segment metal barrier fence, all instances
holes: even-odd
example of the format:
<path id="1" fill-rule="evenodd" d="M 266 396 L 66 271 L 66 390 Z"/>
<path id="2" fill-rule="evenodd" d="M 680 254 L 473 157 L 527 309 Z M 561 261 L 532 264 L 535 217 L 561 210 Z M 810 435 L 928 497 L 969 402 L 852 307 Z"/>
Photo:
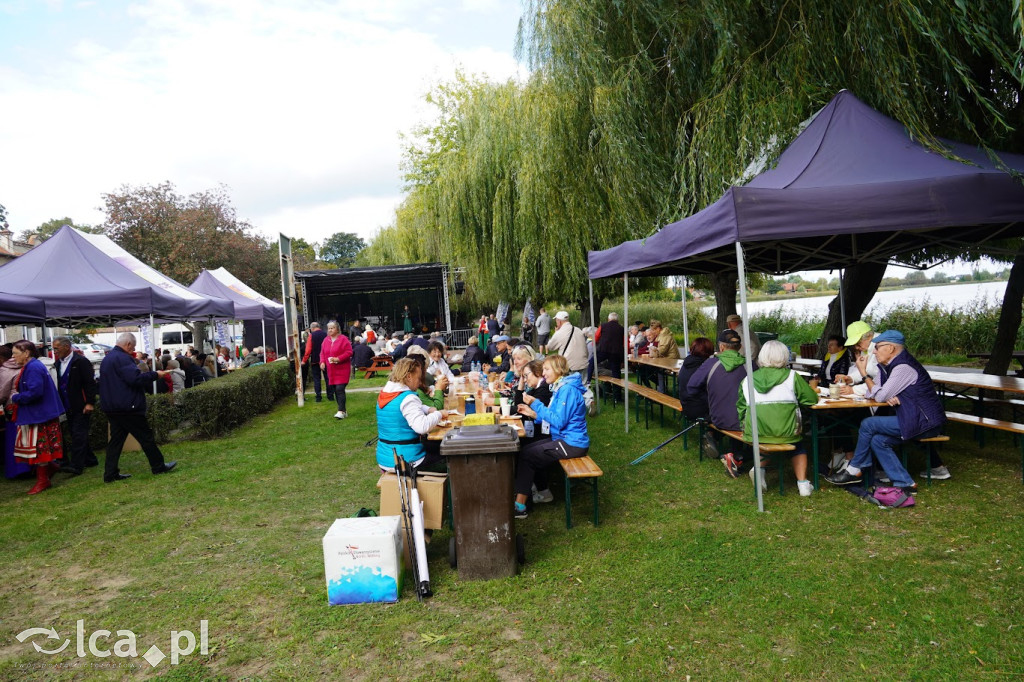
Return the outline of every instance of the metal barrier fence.
<path id="1" fill-rule="evenodd" d="M 447 333 L 443 334 L 446 346 L 450 348 L 465 348 L 468 344 L 469 337 L 475 336 L 478 332 L 474 327 L 467 329 L 457 329 Z"/>

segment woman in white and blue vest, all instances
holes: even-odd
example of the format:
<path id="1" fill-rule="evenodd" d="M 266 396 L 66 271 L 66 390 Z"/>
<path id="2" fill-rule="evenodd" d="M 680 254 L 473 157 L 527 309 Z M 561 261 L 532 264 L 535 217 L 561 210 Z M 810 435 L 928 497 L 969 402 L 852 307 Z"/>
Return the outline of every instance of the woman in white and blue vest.
<path id="1" fill-rule="evenodd" d="M 403 358 L 397 362 L 378 398 L 376 409 L 378 429 L 378 441 L 376 453 L 377 464 L 383 471 L 394 471 L 396 453 L 417 469 L 443 460 L 438 453 L 428 453 L 421 437 L 425 435 L 442 420 L 447 418 L 447 411 L 424 405 L 416 392 L 422 382 L 422 370 L 420 364 L 409 358 Z"/>

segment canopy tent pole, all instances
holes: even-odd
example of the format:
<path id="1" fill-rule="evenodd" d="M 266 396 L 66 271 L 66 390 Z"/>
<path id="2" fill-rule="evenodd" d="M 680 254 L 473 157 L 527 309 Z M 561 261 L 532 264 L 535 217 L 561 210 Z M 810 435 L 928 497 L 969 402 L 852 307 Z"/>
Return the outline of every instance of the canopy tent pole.
<path id="1" fill-rule="evenodd" d="M 274 330 L 275 345 L 274 349 L 276 354 L 279 356 L 281 351 L 279 344 L 278 337 L 278 325 L 274 324 L 273 326 Z"/>
<path id="2" fill-rule="evenodd" d="M 599 396 L 599 388 L 597 359 L 596 341 L 595 339 L 593 349 L 593 370 L 595 402 L 598 410 L 600 409 Z M 592 281 L 588 277 L 588 282 L 590 301 L 590 308 L 592 325 L 594 330 L 595 338 L 597 327 L 594 308 L 593 286 Z"/>
<path id="3" fill-rule="evenodd" d="M 261 320 L 262 336 L 262 345 L 264 352 L 264 362 L 266 362 L 266 337 L 265 324 L 265 320 Z"/>
<path id="4" fill-rule="evenodd" d="M 624 319 L 623 324 L 626 331 L 624 338 L 624 397 L 625 432 L 628 434 L 629 428 L 629 374 L 628 364 L 629 356 L 628 339 L 629 335 L 628 316 L 628 282 L 629 272 L 623 274 L 624 292 Z"/>
<path id="5" fill-rule="evenodd" d="M 152 365 L 155 369 L 155 363 L 156 357 L 155 353 L 156 349 L 155 342 L 154 316 L 152 311 L 149 316 L 149 328 L 148 332 L 150 337 L 150 348 L 153 355 L 153 360 Z M 155 396 L 158 392 L 158 385 L 155 380 L 153 383 L 153 393 Z"/>
<path id="6" fill-rule="evenodd" d="M 759 512 L 764 512 L 762 488 L 763 479 L 759 446 L 759 437 L 757 417 L 756 396 L 753 381 L 753 365 L 752 358 L 745 352 L 744 359 L 747 375 L 745 379 L 748 397 L 748 409 L 750 418 L 755 477 L 754 483 L 758 508 Z M 742 244 L 737 240 L 736 245 L 736 252 L 743 325 L 744 337 L 741 341 L 745 350 L 751 348 L 750 335 L 750 324 L 747 307 L 746 282 Z"/>
<path id="7" fill-rule="evenodd" d="M 685 346 L 683 354 L 684 358 L 688 356 L 690 344 L 689 341 L 686 296 L 687 291 L 686 284 L 686 278 L 684 275 L 681 279 L 681 288 L 682 310 L 683 323 L 684 341 Z"/>
<path id="8" fill-rule="evenodd" d="M 847 327 L 845 305 L 845 299 L 843 291 L 844 269 L 839 269 L 839 294 L 841 313 L 841 322 L 843 333 Z"/>

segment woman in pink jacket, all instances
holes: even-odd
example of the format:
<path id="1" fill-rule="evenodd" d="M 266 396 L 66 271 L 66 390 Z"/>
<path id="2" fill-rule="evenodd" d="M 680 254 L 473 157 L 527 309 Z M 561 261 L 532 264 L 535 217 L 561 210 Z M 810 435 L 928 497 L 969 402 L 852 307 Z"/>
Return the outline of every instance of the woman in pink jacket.
<path id="1" fill-rule="evenodd" d="M 327 325 L 327 337 L 322 341 L 320 363 L 327 375 L 329 390 L 333 390 L 337 402 L 338 410 L 334 416 L 337 420 L 347 418 L 346 405 L 346 388 L 351 376 L 351 367 L 352 347 L 347 337 L 340 333 L 340 326 L 336 320 L 330 320 Z"/>

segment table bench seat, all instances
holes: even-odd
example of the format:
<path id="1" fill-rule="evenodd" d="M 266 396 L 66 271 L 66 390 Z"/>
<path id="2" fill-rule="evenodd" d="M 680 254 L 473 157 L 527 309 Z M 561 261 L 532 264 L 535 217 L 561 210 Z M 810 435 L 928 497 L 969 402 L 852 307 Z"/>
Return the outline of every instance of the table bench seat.
<path id="1" fill-rule="evenodd" d="M 1024 435 L 1024 424 L 973 415 L 946 411 L 946 417 L 948 421 L 967 424 L 980 428 L 987 428 L 1007 432 L 1019 437 Z M 1022 483 L 1024 483 L 1024 437 L 1018 438 L 1021 447 Z"/>
<path id="2" fill-rule="evenodd" d="M 603 472 L 590 456 L 583 456 L 574 458 L 558 460 L 565 476 L 565 497 L 566 525 L 567 529 L 572 528 L 571 501 L 571 485 L 573 481 L 579 480 L 590 486 L 592 490 L 593 522 L 595 526 L 599 525 L 598 488 L 598 479 L 603 476 Z"/>

